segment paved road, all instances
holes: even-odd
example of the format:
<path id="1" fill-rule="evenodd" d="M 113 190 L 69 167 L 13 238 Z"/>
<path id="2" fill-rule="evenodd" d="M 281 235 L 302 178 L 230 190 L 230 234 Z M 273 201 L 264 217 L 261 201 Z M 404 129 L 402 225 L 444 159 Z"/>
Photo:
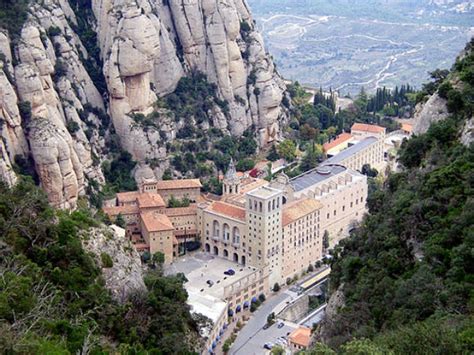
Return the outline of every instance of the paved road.
<path id="1" fill-rule="evenodd" d="M 262 305 L 253 315 L 247 323 L 241 330 L 238 335 L 238 336 L 230 350 L 230 355 L 245 355 L 260 354 L 264 353 L 263 344 L 267 341 L 261 341 L 260 332 L 270 332 L 273 328 L 277 329 L 276 325 L 264 331 L 262 329 L 266 322 L 267 316 L 272 312 L 278 313 L 288 301 L 290 301 L 294 294 L 290 291 L 284 291 L 268 299 Z M 287 332 L 286 327 L 280 329 L 282 334 Z M 258 343 L 258 353 L 255 347 L 254 341 Z"/>

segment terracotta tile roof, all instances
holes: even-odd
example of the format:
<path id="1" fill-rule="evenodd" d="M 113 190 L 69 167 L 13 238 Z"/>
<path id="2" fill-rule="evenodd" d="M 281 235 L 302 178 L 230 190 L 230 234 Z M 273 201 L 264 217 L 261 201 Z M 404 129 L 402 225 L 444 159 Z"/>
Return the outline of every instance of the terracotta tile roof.
<path id="1" fill-rule="evenodd" d="M 127 205 L 123 206 L 104 207 L 103 212 L 110 216 L 117 216 L 118 214 L 127 215 L 133 214 L 137 214 L 139 213 L 138 208 L 138 206 L 134 205 Z"/>
<path id="2" fill-rule="evenodd" d="M 193 204 L 188 207 L 170 208 L 166 208 L 160 212 L 168 216 L 173 217 L 187 215 L 193 215 L 197 213 L 197 204 Z"/>
<path id="3" fill-rule="evenodd" d="M 154 211 L 152 212 L 146 212 L 141 214 L 140 216 L 143 222 L 144 226 L 148 232 L 154 232 L 174 230 L 174 226 L 173 225 L 167 216 Z"/>
<path id="4" fill-rule="evenodd" d="M 119 203 L 119 204 L 124 203 L 126 203 L 135 202 L 140 193 L 139 191 L 132 191 L 130 192 L 125 192 L 117 193 L 117 199 Z"/>
<path id="5" fill-rule="evenodd" d="M 137 196 L 138 206 L 141 208 L 163 207 L 167 207 L 163 199 L 159 194 L 153 193 L 142 193 Z"/>
<path id="6" fill-rule="evenodd" d="M 245 209 L 222 202 L 213 202 L 209 207 L 207 210 L 212 211 L 218 214 L 229 217 L 245 221 Z"/>
<path id="7" fill-rule="evenodd" d="M 326 152 L 335 147 L 351 139 L 352 139 L 352 135 L 349 133 L 343 133 L 339 135 L 332 141 L 324 144 L 323 147 L 324 151 L 326 151 Z"/>
<path id="8" fill-rule="evenodd" d="M 311 339 L 311 329 L 304 327 L 299 327 L 290 334 L 289 337 L 290 342 L 304 347 L 308 347 L 310 345 Z"/>
<path id="9" fill-rule="evenodd" d="M 401 128 L 404 131 L 411 133 L 413 129 L 413 125 L 408 123 L 402 123 Z"/>
<path id="10" fill-rule="evenodd" d="M 202 185 L 199 179 L 182 179 L 180 180 L 165 180 L 159 181 L 156 183 L 158 191 L 159 190 L 179 189 L 196 188 L 201 188 Z"/>
<path id="11" fill-rule="evenodd" d="M 322 208 L 324 206 L 320 202 L 312 198 L 305 198 L 307 199 L 298 200 L 290 203 L 284 206 L 283 210 L 282 221 L 282 225 L 285 226 L 317 210 Z"/>
<path id="12" fill-rule="evenodd" d="M 360 123 L 354 123 L 351 129 L 351 131 L 354 130 L 367 132 L 374 133 L 380 133 L 385 132 L 385 128 L 377 125 L 373 125 Z"/>

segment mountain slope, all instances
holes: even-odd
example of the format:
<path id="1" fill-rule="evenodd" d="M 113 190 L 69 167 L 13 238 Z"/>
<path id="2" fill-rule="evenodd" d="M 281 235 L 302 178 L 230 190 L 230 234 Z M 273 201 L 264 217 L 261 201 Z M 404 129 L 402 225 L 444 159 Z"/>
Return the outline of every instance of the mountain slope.
<path id="1" fill-rule="evenodd" d="M 402 353 L 432 350 L 441 353 L 465 353 L 473 350 L 473 320 L 474 256 L 472 252 L 474 245 L 474 146 L 470 140 L 459 142 L 467 120 L 472 120 L 474 103 L 474 54 L 471 42 L 465 54 L 456 63 L 453 70 L 439 86 L 436 94 L 446 99 L 449 117 L 433 123 L 426 133 L 413 137 L 402 145 L 399 158 L 404 170 L 389 177 L 383 189 L 373 194 L 368 200 L 369 212 L 361 227 L 335 250 L 331 278 L 331 287 L 334 293 L 329 302 L 327 318 L 318 330 L 319 340 L 333 347 L 339 347 L 348 354 L 352 339 L 370 338 L 363 344 L 355 342 L 351 345 L 372 347 L 372 351 Z"/>
<path id="2" fill-rule="evenodd" d="M 102 165 L 106 160 L 122 159 L 124 150 L 131 154 L 130 158 L 137 162 L 127 173 L 138 179 L 143 176 L 160 176 L 169 165 L 170 143 L 191 127 L 203 134 L 212 126 L 223 133 L 238 136 L 250 128 L 261 147 L 281 135 L 281 126 L 287 119 L 287 109 L 281 104 L 284 97 L 285 85 L 274 69 L 273 63 L 265 52 L 261 36 L 256 32 L 245 2 L 241 0 L 171 1 L 52 0 L 48 1 L 24 0 L 13 2 L 7 0 L 0 5 L 0 45 L 2 70 L 0 74 L 0 108 L 2 144 L 0 148 L 0 171 L 4 180 L 13 183 L 17 179 L 14 172 L 35 174 L 54 206 L 74 209 L 79 196 L 98 192 L 105 181 Z M 178 85 L 188 76 L 192 84 L 202 84 L 209 88 L 209 94 L 200 105 L 187 101 L 181 104 L 169 96 L 191 97 L 192 85 Z M 18 22 L 10 21 L 11 16 L 17 16 Z"/>

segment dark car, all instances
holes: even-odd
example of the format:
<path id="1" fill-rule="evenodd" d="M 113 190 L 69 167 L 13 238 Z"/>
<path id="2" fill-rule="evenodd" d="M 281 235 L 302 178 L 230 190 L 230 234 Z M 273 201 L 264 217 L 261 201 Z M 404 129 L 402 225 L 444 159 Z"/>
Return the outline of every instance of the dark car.
<path id="1" fill-rule="evenodd" d="M 271 350 L 273 348 L 273 344 L 271 343 L 265 343 L 263 347 L 266 349 Z"/>
<path id="2" fill-rule="evenodd" d="M 283 327 L 285 325 L 283 324 L 285 323 L 281 322 L 277 325 L 277 329 L 278 327 L 279 329 Z"/>
<path id="3" fill-rule="evenodd" d="M 209 286 L 210 287 L 215 283 L 211 280 L 207 280 L 206 282 Z"/>
<path id="4" fill-rule="evenodd" d="M 263 327 L 264 330 L 268 329 L 271 325 L 272 324 L 266 323 Z"/>
<path id="5" fill-rule="evenodd" d="M 225 271 L 224 274 L 230 276 L 235 275 L 235 271 L 233 269 L 229 269 Z"/>

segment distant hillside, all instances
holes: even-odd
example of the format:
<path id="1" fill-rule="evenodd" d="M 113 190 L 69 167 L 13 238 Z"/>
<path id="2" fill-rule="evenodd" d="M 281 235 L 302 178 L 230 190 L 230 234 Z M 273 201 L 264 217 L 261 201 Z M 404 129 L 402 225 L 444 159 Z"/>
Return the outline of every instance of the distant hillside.
<path id="1" fill-rule="evenodd" d="M 390 88 L 408 83 L 418 88 L 429 78 L 428 73 L 438 68 L 445 69 L 450 68 L 455 57 L 474 34 L 472 27 L 474 15 L 474 3 L 463 1 L 436 2 L 428 1 L 392 1 L 372 0 L 360 1 L 338 0 L 330 1 L 316 0 L 312 1 L 300 0 L 248 0 L 269 50 L 273 57 L 279 71 L 285 78 L 315 87 L 337 90 L 344 95 L 348 93 L 354 96 L 363 86 L 369 93 L 382 86 Z"/>
<path id="2" fill-rule="evenodd" d="M 450 115 L 446 119 L 433 123 L 426 133 L 413 137 L 402 145 L 399 160 L 403 167 L 403 172 L 390 175 L 383 188 L 368 198 L 369 213 L 359 228 L 334 251 L 331 278 L 332 295 L 328 305 L 327 318 L 318 329 L 318 339 L 327 345 L 316 345 L 314 353 L 333 353 L 329 346 L 346 354 L 466 354 L 474 351 L 474 254 L 474 145 L 471 139 L 460 141 L 460 137 L 465 136 L 467 127 L 472 126 L 474 102 L 474 64 L 473 41 L 445 80 L 433 86 L 428 84 L 425 89 L 435 90 L 446 103 Z"/>

